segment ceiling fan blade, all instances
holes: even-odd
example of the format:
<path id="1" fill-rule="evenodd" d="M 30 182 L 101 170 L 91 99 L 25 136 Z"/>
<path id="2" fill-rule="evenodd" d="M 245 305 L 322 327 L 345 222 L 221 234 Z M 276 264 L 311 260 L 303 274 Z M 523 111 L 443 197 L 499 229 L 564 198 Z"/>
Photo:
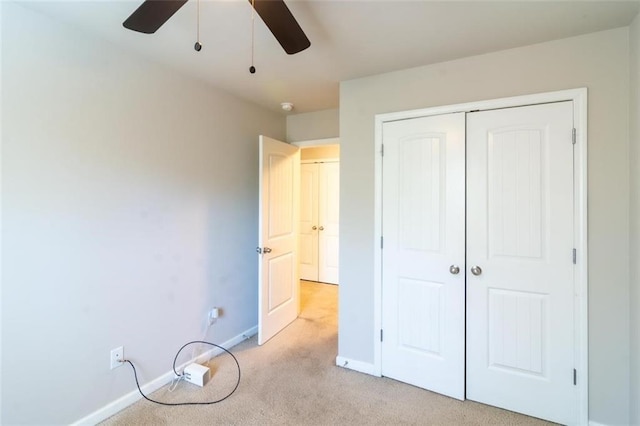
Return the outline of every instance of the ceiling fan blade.
<path id="1" fill-rule="evenodd" d="M 286 52 L 291 55 L 307 49 L 311 44 L 307 37 L 283 0 L 248 0 L 253 4 L 256 11 Z"/>
<path id="2" fill-rule="evenodd" d="M 123 26 L 128 29 L 139 32 L 149 34 L 155 33 L 169 18 L 187 2 L 187 0 L 146 0 L 124 21 Z"/>

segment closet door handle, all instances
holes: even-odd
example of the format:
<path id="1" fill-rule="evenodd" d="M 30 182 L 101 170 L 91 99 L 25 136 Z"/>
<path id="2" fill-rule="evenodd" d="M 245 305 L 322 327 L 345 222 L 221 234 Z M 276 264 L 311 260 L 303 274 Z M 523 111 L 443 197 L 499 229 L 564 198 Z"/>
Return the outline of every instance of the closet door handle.
<path id="1" fill-rule="evenodd" d="M 457 275 L 460 271 L 460 270 L 459 266 L 455 265 L 451 265 L 449 269 L 449 272 L 454 275 Z"/>
<path id="2" fill-rule="evenodd" d="M 312 230 L 317 230 L 318 229 L 317 226 L 312 226 Z"/>
<path id="3" fill-rule="evenodd" d="M 320 231 L 323 231 L 324 229 L 323 225 L 322 227 L 321 225 L 319 228 Z"/>
<path id="4" fill-rule="evenodd" d="M 482 274 L 482 269 L 478 266 L 473 266 L 471 269 L 472 274 L 476 276 L 478 276 Z"/>

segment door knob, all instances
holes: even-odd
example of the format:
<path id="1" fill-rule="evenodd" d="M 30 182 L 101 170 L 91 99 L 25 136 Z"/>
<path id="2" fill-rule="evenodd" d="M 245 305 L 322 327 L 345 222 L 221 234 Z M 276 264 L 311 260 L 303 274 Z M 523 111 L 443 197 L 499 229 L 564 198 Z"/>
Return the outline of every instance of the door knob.
<path id="1" fill-rule="evenodd" d="M 459 266 L 455 265 L 451 265 L 449 269 L 449 272 L 454 275 L 458 274 L 460 271 L 460 270 Z"/>
<path id="2" fill-rule="evenodd" d="M 319 228 L 320 231 L 323 231 L 324 229 L 323 225 L 322 227 L 321 225 Z"/>
<path id="3" fill-rule="evenodd" d="M 477 276 L 481 275 L 482 271 L 482 270 L 479 266 L 475 265 L 477 266 L 473 266 L 471 269 L 472 274 Z"/>
<path id="4" fill-rule="evenodd" d="M 312 226 L 312 230 L 317 230 L 318 229 L 317 226 Z"/>
<path id="5" fill-rule="evenodd" d="M 263 250 L 263 253 L 271 253 L 272 251 L 273 250 L 267 247 L 266 246 Z"/>

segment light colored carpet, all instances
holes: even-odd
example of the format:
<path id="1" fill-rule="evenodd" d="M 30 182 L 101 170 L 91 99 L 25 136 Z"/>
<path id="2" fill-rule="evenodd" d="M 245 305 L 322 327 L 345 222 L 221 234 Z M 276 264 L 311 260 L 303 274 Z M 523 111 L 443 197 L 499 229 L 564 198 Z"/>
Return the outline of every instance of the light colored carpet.
<path id="1" fill-rule="evenodd" d="M 232 349 L 242 367 L 242 380 L 235 394 L 222 403 L 206 406 L 165 407 L 142 400 L 105 421 L 103 425 L 195 425 L 212 424 L 235 425 L 379 425 L 406 424 L 453 425 L 526 425 L 549 424 L 540 420 L 470 401 L 463 402 L 385 378 L 377 378 L 335 366 L 337 347 L 337 286 L 302 281 L 301 286 L 301 316 L 264 346 L 258 346 L 255 336 Z M 167 402 L 215 400 L 223 396 L 234 386 L 236 375 L 235 365 L 228 355 L 211 359 L 212 379 L 203 389 L 187 383 L 181 383 L 173 393 L 165 387 L 152 394 L 152 398 Z"/>

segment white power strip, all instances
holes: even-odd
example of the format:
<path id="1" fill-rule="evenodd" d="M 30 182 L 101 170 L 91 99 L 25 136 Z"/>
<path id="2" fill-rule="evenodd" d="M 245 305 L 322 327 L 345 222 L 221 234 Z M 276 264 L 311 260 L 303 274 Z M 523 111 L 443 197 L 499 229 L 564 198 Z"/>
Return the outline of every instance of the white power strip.
<path id="1" fill-rule="evenodd" d="M 195 363 L 193 363 L 184 368 L 183 373 L 186 381 L 196 385 L 202 387 L 209 381 L 210 377 L 210 369 L 202 365 Z"/>

